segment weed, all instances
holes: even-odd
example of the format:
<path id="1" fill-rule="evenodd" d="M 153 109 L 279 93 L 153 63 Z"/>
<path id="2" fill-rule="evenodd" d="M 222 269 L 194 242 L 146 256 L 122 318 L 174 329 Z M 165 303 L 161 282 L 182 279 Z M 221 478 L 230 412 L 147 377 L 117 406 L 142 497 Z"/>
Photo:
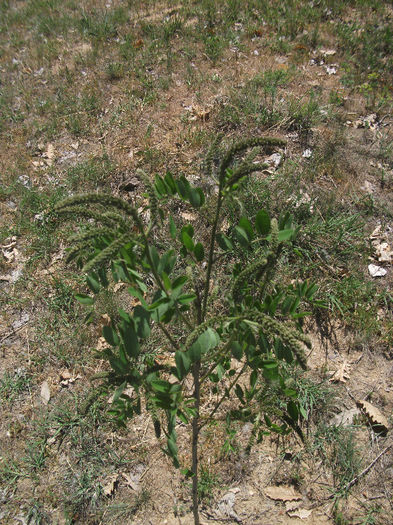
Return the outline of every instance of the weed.
<path id="1" fill-rule="evenodd" d="M 110 518 L 123 521 L 133 518 L 136 513 L 141 510 L 145 508 L 151 499 L 151 493 L 146 489 L 144 488 L 139 492 L 132 498 L 131 502 L 123 503 L 118 503 L 109 505 L 105 510 L 104 516 L 110 517 Z"/>
<path id="2" fill-rule="evenodd" d="M 44 525 L 50 523 L 50 516 L 45 510 L 42 503 L 36 500 L 31 500 L 28 505 L 28 509 L 26 517 L 27 524 Z"/>
<path id="3" fill-rule="evenodd" d="M 317 123 L 320 118 L 320 104 L 314 91 L 310 92 L 308 100 L 304 101 L 293 98 L 290 98 L 288 106 L 288 116 L 290 120 L 290 129 L 298 130 L 303 133 L 308 133 L 311 129 L 311 127 Z"/>
<path id="4" fill-rule="evenodd" d="M 108 79 L 108 80 L 113 81 L 121 79 L 124 75 L 124 67 L 122 63 L 116 62 L 110 62 L 106 67 L 106 75 Z"/>
<path id="5" fill-rule="evenodd" d="M 322 425 L 315 432 L 313 447 L 317 450 L 325 464 L 330 468 L 332 474 L 335 493 L 339 496 L 345 495 L 346 486 L 356 475 L 359 471 L 361 466 L 361 456 L 357 447 L 357 444 L 353 429 L 348 427 L 338 427 L 334 426 L 330 427 Z"/>
<path id="6" fill-rule="evenodd" d="M 154 187 L 142 170 L 137 173 L 146 186 L 149 198 L 150 222 L 147 230 L 136 208 L 125 201 L 110 195 L 92 193 L 69 198 L 56 206 L 55 215 L 92 217 L 97 223 L 94 227 L 76 234 L 69 259 L 86 260 L 83 271 L 88 274 L 86 283 L 96 296 L 109 286 L 106 265 L 110 260 L 115 281 L 125 281 L 137 288 L 128 288 L 142 301 L 133 311 L 133 318 L 123 309 L 119 309 L 119 323 L 112 317 L 110 326 L 103 327 L 103 334 L 110 347 L 119 347 L 119 357 L 108 348 L 102 355 L 108 359 L 113 371 L 108 374 L 109 384 L 120 385 L 114 397 L 111 412 L 119 425 L 141 410 L 141 392 L 143 388 L 148 408 L 151 412 L 157 437 L 161 436 L 161 422 L 157 414 L 163 409 L 167 421 L 167 453 L 172 459 L 175 467 L 179 467 L 175 425 L 178 417 L 185 424 L 192 422 L 192 469 L 187 469 L 186 474 L 193 477 L 193 509 L 195 524 L 199 524 L 198 503 L 198 436 L 202 426 L 199 419 L 201 387 L 205 380 L 212 383 L 212 391 L 220 396 L 207 421 L 211 420 L 232 389 L 245 410 L 248 402 L 259 396 L 264 387 L 258 376 L 278 385 L 277 396 L 284 395 L 290 399 L 281 410 L 282 417 L 298 431 L 299 410 L 296 390 L 280 391 L 286 386 L 279 361 L 296 362 L 305 368 L 304 345 L 310 346 L 310 340 L 299 331 L 300 325 L 292 327 L 274 319 L 277 309 L 294 320 L 308 314 L 296 312 L 303 297 L 311 301 L 317 287 L 306 282 L 292 288 L 276 290 L 272 281 L 277 261 L 283 247 L 281 243 L 294 237 L 296 233 L 289 214 L 271 220 L 266 210 L 260 210 L 255 217 L 255 226 L 245 217 L 241 217 L 230 237 L 218 232 L 219 219 L 225 202 L 238 188 L 241 180 L 261 168 L 252 162 L 261 147 L 268 153 L 284 142 L 270 138 L 255 138 L 236 143 L 226 150 L 220 151 L 220 137 L 213 143 L 204 165 L 207 177 L 215 174 L 218 181 L 218 199 L 213 202 L 214 217 L 209 242 L 193 240 L 195 232 L 193 225 L 177 226 L 173 217 L 168 221 L 169 236 L 164 237 L 157 246 L 150 244 L 150 234 L 160 219 L 165 219 L 161 203 L 178 196 L 197 210 L 205 204 L 205 195 L 201 188 L 193 187 L 183 175 L 177 181 L 169 172 L 163 177 L 156 176 Z M 217 250 L 234 252 L 236 245 L 255 255 L 245 266 L 235 265 L 231 281 L 232 297 L 227 307 L 229 318 L 208 314 L 215 300 L 215 293 L 209 289 Z M 155 362 L 144 358 L 143 339 L 151 339 L 152 319 L 156 320 L 174 350 L 176 367 L 171 370 L 178 380 L 169 384 L 164 371 L 166 366 L 156 368 Z M 183 397 L 184 379 L 191 374 L 195 392 L 190 401 Z M 284 435 L 290 432 L 285 422 L 280 428 L 265 414 L 266 425 L 273 431 Z M 150 307 L 141 294 L 148 290 L 140 271 L 147 272 L 147 278 L 156 288 L 151 291 Z M 250 388 L 243 388 L 237 380 L 250 367 Z M 93 306 L 94 298 L 79 293 L 76 298 L 83 304 Z M 244 354 L 248 360 L 237 370 L 231 366 L 231 355 L 241 362 Z M 134 385 L 135 393 L 132 398 L 122 394 L 128 383 Z M 135 251 L 138 242 L 132 235 L 138 230 L 141 236 L 142 252 Z M 190 260 L 189 270 L 177 258 L 177 251 L 184 261 Z M 256 289 L 249 281 L 257 278 L 260 284 Z M 193 272 L 199 273 L 202 285 L 195 285 L 198 281 Z M 207 264 L 200 275 L 200 263 L 205 260 Z M 173 271 L 187 273 L 170 277 Z M 192 308 L 193 317 L 183 315 Z M 220 160 L 217 167 L 213 165 L 217 156 Z M 170 249 L 159 255 L 164 246 Z M 227 377 L 229 386 L 222 386 Z M 251 241 L 259 239 L 254 248 Z M 183 290 L 185 283 L 192 287 Z M 121 251 L 122 259 L 117 259 Z"/>
<path id="7" fill-rule="evenodd" d="M 0 378 L 0 405 L 7 405 L 11 406 L 18 398 L 23 392 L 29 391 L 30 387 L 31 379 L 27 373 L 25 369 L 17 369 L 14 374 L 7 372 Z"/>
<path id="8" fill-rule="evenodd" d="M 208 467 L 201 466 L 200 471 L 200 475 L 198 485 L 198 496 L 201 502 L 209 502 L 213 496 L 212 491 L 220 484 L 220 480 L 218 475 L 216 474 Z"/>
<path id="9" fill-rule="evenodd" d="M 64 500 L 64 512 L 66 517 L 70 520 L 84 520 L 88 515 L 90 511 L 98 508 L 100 501 L 103 496 L 103 492 L 102 487 L 99 481 L 99 473 L 90 467 L 88 469 L 79 473 L 75 473 L 69 469 L 63 482 L 67 487 L 67 495 Z"/>

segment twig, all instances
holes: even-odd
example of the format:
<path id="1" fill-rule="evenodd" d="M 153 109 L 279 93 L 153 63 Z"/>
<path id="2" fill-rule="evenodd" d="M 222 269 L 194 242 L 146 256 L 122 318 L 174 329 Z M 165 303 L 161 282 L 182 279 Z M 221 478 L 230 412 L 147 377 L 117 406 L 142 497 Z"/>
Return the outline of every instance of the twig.
<path id="1" fill-rule="evenodd" d="M 10 337 L 15 334 L 23 328 L 25 328 L 28 323 L 25 323 L 19 327 L 15 329 L 13 329 L 3 336 L 0 340 L 0 344 L 1 344 Z"/>
<path id="2" fill-rule="evenodd" d="M 393 444 L 390 444 L 368 465 L 365 469 L 354 478 L 346 485 L 345 490 L 347 491 L 353 486 L 363 477 L 369 472 L 381 457 L 391 448 L 392 448 Z"/>

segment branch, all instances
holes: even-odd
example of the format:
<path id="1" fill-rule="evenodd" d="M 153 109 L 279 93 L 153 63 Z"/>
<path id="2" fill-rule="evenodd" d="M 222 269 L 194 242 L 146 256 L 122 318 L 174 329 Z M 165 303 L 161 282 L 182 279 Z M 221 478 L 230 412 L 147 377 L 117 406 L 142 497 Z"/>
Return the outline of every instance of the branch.
<path id="1" fill-rule="evenodd" d="M 388 450 L 392 448 L 393 444 L 390 444 L 368 465 L 365 469 L 354 478 L 346 485 L 345 490 L 346 492 L 353 486 L 363 477 L 370 471 L 377 462 Z"/>

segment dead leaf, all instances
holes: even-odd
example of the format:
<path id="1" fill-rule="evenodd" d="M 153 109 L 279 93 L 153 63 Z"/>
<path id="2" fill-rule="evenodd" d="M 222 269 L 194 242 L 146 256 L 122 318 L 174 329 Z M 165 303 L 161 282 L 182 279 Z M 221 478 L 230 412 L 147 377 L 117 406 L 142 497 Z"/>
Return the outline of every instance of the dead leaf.
<path id="1" fill-rule="evenodd" d="M 19 252 L 16 248 L 16 236 L 6 239 L 5 242 L 6 244 L 1 245 L 1 250 L 3 255 L 6 260 L 7 263 L 10 264 L 15 261 L 18 257 L 19 256 Z"/>
<path id="2" fill-rule="evenodd" d="M 49 386 L 47 381 L 44 381 L 41 386 L 41 389 L 40 394 L 43 404 L 47 405 L 49 402 L 51 396 Z"/>
<path id="3" fill-rule="evenodd" d="M 375 186 L 371 183 L 368 181 L 366 179 L 361 187 L 362 191 L 363 190 L 367 193 L 371 194 L 375 192 Z"/>
<path id="4" fill-rule="evenodd" d="M 379 239 L 380 239 L 382 235 L 381 229 L 382 227 L 380 223 L 373 231 L 370 236 L 370 240 Z"/>
<path id="5" fill-rule="evenodd" d="M 111 322 L 111 319 L 109 315 L 107 314 L 103 314 L 102 313 L 101 318 L 102 325 L 106 326 L 110 326 Z"/>
<path id="6" fill-rule="evenodd" d="M 329 422 L 329 426 L 351 426 L 355 424 L 355 419 L 360 417 L 361 414 L 358 408 L 350 408 L 352 409 L 347 409 L 334 416 Z"/>
<path id="7" fill-rule="evenodd" d="M 110 347 L 110 346 L 106 341 L 104 337 L 100 337 L 97 342 L 96 345 L 96 349 L 97 351 L 101 351 L 105 349 Z"/>
<path id="8" fill-rule="evenodd" d="M 49 143 L 47 147 L 46 151 L 44 155 L 49 159 L 53 159 L 55 156 L 55 149 L 53 144 Z"/>
<path id="9" fill-rule="evenodd" d="M 126 483 L 126 485 L 130 487 L 132 490 L 137 491 L 138 491 L 139 485 L 138 487 L 138 482 L 135 482 L 130 475 L 126 474 L 127 473 L 122 473 L 122 477 L 125 479 Z"/>
<path id="10" fill-rule="evenodd" d="M 379 266 L 372 264 L 368 265 L 369 274 L 373 277 L 373 278 L 386 276 L 385 275 L 387 274 L 387 270 Z"/>
<path id="11" fill-rule="evenodd" d="M 358 400 L 356 403 L 360 410 L 365 414 L 369 421 L 374 431 L 381 434 L 386 434 L 389 428 L 389 424 L 385 416 L 381 413 L 379 409 L 375 407 L 370 403 L 365 400 Z"/>
<path id="12" fill-rule="evenodd" d="M 122 282 L 119 282 L 114 285 L 113 292 L 116 293 L 122 289 L 126 287 L 126 284 Z M 109 323 L 110 325 L 110 321 L 109 319 Z"/>
<path id="13" fill-rule="evenodd" d="M 139 39 L 134 42 L 134 47 L 138 49 L 144 46 L 144 41 L 141 39 Z"/>
<path id="14" fill-rule="evenodd" d="M 109 476 L 104 480 L 102 484 L 103 488 L 103 492 L 105 496 L 109 497 L 113 495 L 116 489 L 116 488 L 118 481 L 118 474 L 114 474 Z"/>
<path id="15" fill-rule="evenodd" d="M 336 50 L 332 49 L 320 49 L 320 53 L 324 56 L 328 57 L 329 56 L 334 56 L 336 54 Z"/>
<path id="16" fill-rule="evenodd" d="M 270 499 L 282 501 L 288 501 L 301 500 L 302 498 L 301 494 L 295 491 L 293 487 L 289 486 L 272 486 L 264 488 L 264 492 Z"/>
<path id="17" fill-rule="evenodd" d="M 344 361 L 340 367 L 329 380 L 331 382 L 338 382 L 345 383 L 350 377 L 349 373 L 350 371 L 350 366 L 347 361 Z"/>
<path id="18" fill-rule="evenodd" d="M 377 256 L 379 262 L 392 262 L 393 252 L 387 242 L 382 242 L 381 244 L 377 244 L 375 247 L 376 256 Z"/>
<path id="19" fill-rule="evenodd" d="M 301 501 L 297 500 L 295 501 L 289 501 L 285 502 L 285 507 L 287 512 L 297 510 L 301 504 Z"/>
<path id="20" fill-rule="evenodd" d="M 210 111 L 212 111 L 208 108 L 200 108 L 202 107 L 192 105 L 185 108 L 186 110 L 192 112 L 192 117 L 191 115 L 190 120 L 196 121 L 198 119 L 204 122 L 206 122 L 210 117 Z"/>
<path id="21" fill-rule="evenodd" d="M 62 380 L 69 380 L 72 376 L 71 372 L 67 369 L 64 369 L 60 374 L 61 381 Z"/>
<path id="22" fill-rule="evenodd" d="M 234 507 L 236 496 L 233 491 L 230 491 L 222 497 L 219 502 L 217 508 L 218 514 L 225 517 L 227 516 L 239 523 L 240 519 L 233 507 Z"/>
<path id="23" fill-rule="evenodd" d="M 194 221 L 198 218 L 196 214 L 188 212 L 180 212 L 180 216 L 186 221 Z"/>
<path id="24" fill-rule="evenodd" d="M 312 510 L 309 510 L 301 508 L 292 512 L 290 511 L 287 512 L 288 516 L 301 519 L 307 519 L 312 514 Z"/>

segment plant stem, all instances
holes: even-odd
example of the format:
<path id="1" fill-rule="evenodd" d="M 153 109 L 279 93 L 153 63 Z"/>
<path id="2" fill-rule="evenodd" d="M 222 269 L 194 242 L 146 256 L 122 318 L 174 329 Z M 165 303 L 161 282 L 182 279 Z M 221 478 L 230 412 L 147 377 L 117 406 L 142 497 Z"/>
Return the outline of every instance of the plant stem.
<path id="1" fill-rule="evenodd" d="M 195 407 L 196 413 L 192 422 L 192 470 L 193 474 L 192 487 L 193 515 L 194 515 L 194 525 L 200 525 L 198 505 L 198 453 L 199 423 L 200 392 L 200 374 L 201 362 L 200 360 L 194 363 L 192 372 L 194 380 L 194 391 Z"/>
<path id="2" fill-rule="evenodd" d="M 174 348 L 176 350 L 180 349 L 179 348 L 179 346 L 176 342 L 172 337 L 166 328 L 161 324 L 163 323 L 157 323 L 159 327 L 163 332 Z"/>
<path id="3" fill-rule="evenodd" d="M 214 254 L 215 238 L 223 199 L 222 196 L 222 184 L 220 183 L 217 205 L 216 210 L 214 221 L 211 233 L 207 271 L 203 298 L 202 315 L 202 322 L 205 318 L 206 314 L 207 302 L 209 294 L 209 290 L 211 274 L 213 263 Z"/>
<path id="4" fill-rule="evenodd" d="M 225 392 L 225 393 L 217 403 L 212 411 L 207 418 L 205 422 L 200 425 L 198 431 L 210 421 L 212 420 L 212 416 L 214 415 L 225 399 L 228 399 L 229 393 L 238 381 L 239 378 L 247 368 L 247 362 L 241 369 L 235 377 L 228 388 Z"/>

